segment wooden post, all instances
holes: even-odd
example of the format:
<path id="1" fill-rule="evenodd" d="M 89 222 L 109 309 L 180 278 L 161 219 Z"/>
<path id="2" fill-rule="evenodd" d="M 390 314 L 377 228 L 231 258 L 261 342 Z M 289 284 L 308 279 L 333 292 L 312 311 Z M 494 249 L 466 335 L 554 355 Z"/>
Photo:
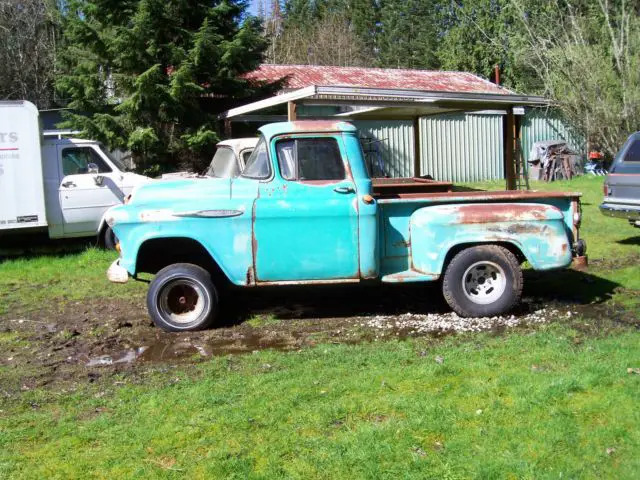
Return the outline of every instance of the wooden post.
<path id="1" fill-rule="evenodd" d="M 516 186 L 515 165 L 514 160 L 515 122 L 515 117 L 513 113 L 513 108 L 509 106 L 507 113 L 504 143 L 505 174 L 506 176 L 506 190 L 515 190 Z"/>
<path id="2" fill-rule="evenodd" d="M 225 138 L 232 138 L 232 125 L 231 120 L 227 118 L 227 119 L 224 120 L 224 134 Z"/>
<path id="3" fill-rule="evenodd" d="M 288 121 L 296 121 L 297 119 L 297 106 L 295 102 L 288 102 L 288 110 L 287 108 L 288 116 Z"/>
<path id="4" fill-rule="evenodd" d="M 420 130 L 420 122 L 419 117 L 415 117 L 413 122 L 414 132 L 414 169 L 413 176 L 418 178 L 421 174 L 421 160 L 420 156 L 421 154 L 420 143 L 421 139 Z"/>

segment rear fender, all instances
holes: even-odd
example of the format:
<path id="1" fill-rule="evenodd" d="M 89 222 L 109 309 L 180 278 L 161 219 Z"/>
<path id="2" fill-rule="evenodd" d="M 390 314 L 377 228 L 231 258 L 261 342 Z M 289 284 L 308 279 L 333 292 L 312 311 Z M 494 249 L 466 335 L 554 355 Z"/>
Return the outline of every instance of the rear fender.
<path id="1" fill-rule="evenodd" d="M 561 210 L 551 205 L 528 203 L 489 203 L 485 204 L 455 204 L 424 207 L 414 212 L 410 219 L 410 237 L 412 268 L 424 274 L 438 275 L 442 273 L 447 254 L 457 246 L 469 244 L 510 244 L 516 247 L 536 270 L 546 270 L 568 266 L 571 262 L 572 258 L 568 235 Z"/>

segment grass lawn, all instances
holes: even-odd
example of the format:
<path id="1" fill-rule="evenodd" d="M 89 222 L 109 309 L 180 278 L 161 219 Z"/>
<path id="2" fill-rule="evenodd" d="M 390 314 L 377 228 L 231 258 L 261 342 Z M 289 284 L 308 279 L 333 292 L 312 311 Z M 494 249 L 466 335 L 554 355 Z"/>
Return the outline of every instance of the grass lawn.
<path id="1" fill-rule="evenodd" d="M 0 475 L 33 478 L 82 478 L 92 475 L 104 478 L 170 477 L 205 478 L 469 478 L 637 478 L 640 467 L 640 412 L 637 407 L 640 375 L 626 373 L 627 368 L 639 365 L 638 333 L 630 331 L 583 340 L 576 330 L 562 326 L 549 326 L 538 331 L 499 337 L 481 336 L 443 341 L 438 346 L 419 340 L 352 346 L 323 346 L 294 353 L 265 352 L 241 357 L 218 358 L 192 369 L 153 374 L 137 385 L 111 386 L 53 395 L 32 391 L 0 417 Z M 442 355 L 443 364 L 433 360 Z"/>
<path id="2" fill-rule="evenodd" d="M 621 220 L 604 217 L 596 209 L 601 200 L 602 178 L 589 177 L 551 184 L 534 184 L 533 188 L 584 191 L 582 235 L 588 242 L 591 267 L 587 276 L 570 271 L 530 277 L 529 295 L 552 289 L 561 301 L 588 310 L 590 301 L 598 304 L 590 313 L 504 333 L 462 334 L 440 338 L 428 337 L 350 345 L 323 344 L 293 352 L 260 351 L 250 355 L 215 357 L 196 363 L 148 364 L 132 370 L 104 369 L 102 376 L 66 384 L 9 391 L 8 382 L 21 374 L 6 358 L 0 359 L 0 477 L 7 478 L 306 478 L 639 478 L 640 474 L 640 369 L 640 334 L 637 323 L 640 306 L 640 232 Z M 7 327 L 16 315 L 28 321 L 33 311 L 61 309 L 89 298 L 142 298 L 145 285 L 111 286 L 103 275 L 114 255 L 90 249 L 77 254 L 0 262 L 0 347 L 4 350 L 33 347 L 33 340 Z M 636 318 L 636 323 L 619 324 L 614 315 L 621 311 Z M 249 321 L 275 329 L 281 321 L 271 315 L 265 320 Z"/>

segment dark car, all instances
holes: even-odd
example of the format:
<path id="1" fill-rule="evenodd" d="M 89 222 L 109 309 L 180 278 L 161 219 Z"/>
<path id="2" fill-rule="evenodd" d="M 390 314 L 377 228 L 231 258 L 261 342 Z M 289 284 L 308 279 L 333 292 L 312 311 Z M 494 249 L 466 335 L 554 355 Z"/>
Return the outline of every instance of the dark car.
<path id="1" fill-rule="evenodd" d="M 605 215 L 627 219 L 633 225 L 640 228 L 640 132 L 636 132 L 630 136 L 616 156 L 604 184 L 604 200 L 600 207 L 601 212 Z"/>

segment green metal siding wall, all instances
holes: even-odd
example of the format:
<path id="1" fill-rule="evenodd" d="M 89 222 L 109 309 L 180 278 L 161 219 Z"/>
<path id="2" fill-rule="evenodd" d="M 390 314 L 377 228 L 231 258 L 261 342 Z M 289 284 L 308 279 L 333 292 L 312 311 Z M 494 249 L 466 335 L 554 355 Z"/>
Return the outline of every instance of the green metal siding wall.
<path id="1" fill-rule="evenodd" d="M 522 148 L 525 160 L 528 160 L 532 145 L 537 141 L 561 139 L 567 141 L 569 146 L 584 156 L 586 155 L 586 142 L 584 137 L 580 134 L 574 131 L 562 118 L 557 112 L 549 109 L 529 109 L 523 119 L 521 131 L 522 143 Z"/>
<path id="2" fill-rule="evenodd" d="M 435 180 L 458 182 L 469 182 L 504 178 L 503 118 L 503 114 L 484 113 L 473 114 L 457 113 L 424 117 L 420 118 L 420 139 L 421 175 L 431 175 Z"/>
<path id="3" fill-rule="evenodd" d="M 352 122 L 359 131 L 360 137 L 365 139 L 365 143 L 368 139 L 378 140 L 375 143 L 379 149 L 379 151 L 386 175 L 392 177 L 409 177 L 413 176 L 415 152 L 414 147 L 414 129 L 412 121 L 379 121 L 357 120 Z"/>

